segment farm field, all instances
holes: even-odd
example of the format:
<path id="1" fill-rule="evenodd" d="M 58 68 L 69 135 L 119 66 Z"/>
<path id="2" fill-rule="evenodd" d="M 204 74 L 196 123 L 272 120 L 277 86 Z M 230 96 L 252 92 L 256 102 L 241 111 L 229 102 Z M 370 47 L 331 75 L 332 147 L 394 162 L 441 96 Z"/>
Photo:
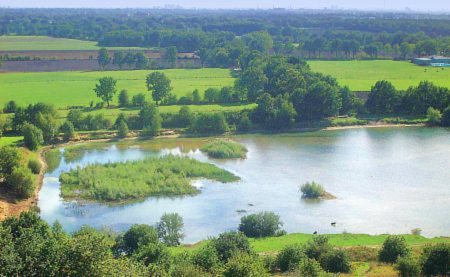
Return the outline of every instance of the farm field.
<path id="1" fill-rule="evenodd" d="M 441 68 L 423 67 L 415 65 L 409 62 L 401 61 L 376 60 L 372 61 L 307 61 L 312 70 L 333 76 L 339 81 L 340 85 L 347 85 L 351 90 L 358 91 L 369 91 L 374 84 L 380 80 L 387 80 L 393 83 L 397 89 L 407 89 L 409 86 L 416 85 L 421 81 L 426 80 L 432 81 L 435 85 L 444 86 L 450 88 L 450 68 Z"/>
<path id="2" fill-rule="evenodd" d="M 13 137 L 1 137 L 0 140 L 0 147 L 12 145 L 18 142 L 24 138 L 21 136 L 15 136 Z"/>
<path id="3" fill-rule="evenodd" d="M 93 90 L 98 79 L 105 76 L 110 76 L 117 79 L 117 88 L 119 92 L 122 88 L 128 90 L 130 97 L 138 93 L 147 93 L 145 81 L 146 76 L 152 71 L 149 70 L 142 70 L 138 71 L 103 71 L 81 72 L 54 72 L 50 73 L 46 72 L 34 73 L 8 73 L 0 74 L 0 106 L 10 100 L 14 100 L 20 105 L 24 105 L 32 103 L 41 102 L 52 104 L 57 108 L 63 109 L 69 106 L 88 106 L 91 101 L 95 103 L 100 102 Z M 231 75 L 229 69 L 205 68 L 203 69 L 174 69 L 164 70 L 164 72 L 172 81 L 173 93 L 178 97 L 184 96 L 197 88 L 202 94 L 208 87 L 215 87 L 219 88 L 233 85 L 234 79 Z M 117 95 L 114 102 L 117 103 Z"/>
<path id="4" fill-rule="evenodd" d="M 88 41 L 72 39 L 60 38 L 55 38 L 44 36 L 0 36 L 0 51 L 44 51 L 67 50 L 97 50 L 101 48 L 97 44 L 97 42 L 93 41 Z M 143 49 L 145 48 L 131 47 L 108 47 L 108 49 Z"/>

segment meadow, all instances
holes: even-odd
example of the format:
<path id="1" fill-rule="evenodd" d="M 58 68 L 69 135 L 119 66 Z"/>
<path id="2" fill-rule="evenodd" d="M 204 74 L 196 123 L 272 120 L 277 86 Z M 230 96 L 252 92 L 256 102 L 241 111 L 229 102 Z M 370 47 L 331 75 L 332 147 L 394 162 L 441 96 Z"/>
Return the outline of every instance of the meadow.
<path id="1" fill-rule="evenodd" d="M 442 86 L 450 88 L 450 68 L 443 68 L 421 67 L 406 61 L 376 60 L 366 61 L 356 60 L 354 61 L 307 61 L 312 70 L 333 76 L 337 79 L 340 85 L 344 85 L 355 91 L 369 91 L 374 84 L 380 80 L 387 80 L 393 83 L 397 89 L 406 89 L 411 86 L 416 86 L 420 81 L 427 80 L 432 82 L 436 85 Z"/>
<path id="2" fill-rule="evenodd" d="M 10 100 L 14 100 L 20 105 L 24 105 L 32 103 L 41 102 L 52 104 L 57 108 L 65 109 L 69 106 L 88 106 L 91 101 L 95 103 L 100 102 L 93 90 L 98 79 L 105 76 L 111 76 L 117 80 L 117 90 L 125 89 L 129 92 L 130 96 L 140 93 L 146 93 L 150 99 L 150 95 L 147 91 L 145 80 L 147 75 L 153 71 L 147 70 L 137 70 L 135 71 L 108 71 L 74 72 L 69 71 L 61 72 L 19 73 L 8 73 L 0 74 L 0 106 Z M 162 71 L 172 80 L 172 93 L 179 97 L 184 96 L 197 88 L 202 94 L 209 87 L 219 88 L 233 85 L 235 80 L 228 69 L 208 68 L 201 69 L 170 69 Z M 117 103 L 117 94 L 114 102 Z"/>
<path id="3" fill-rule="evenodd" d="M 60 38 L 56 38 L 45 36 L 0 36 L 0 51 L 44 51 L 67 50 L 97 50 L 102 48 L 97 45 L 97 42 L 93 41 L 88 41 L 72 39 Z M 108 49 L 140 49 L 137 47 L 116 47 L 114 48 L 108 47 Z"/>

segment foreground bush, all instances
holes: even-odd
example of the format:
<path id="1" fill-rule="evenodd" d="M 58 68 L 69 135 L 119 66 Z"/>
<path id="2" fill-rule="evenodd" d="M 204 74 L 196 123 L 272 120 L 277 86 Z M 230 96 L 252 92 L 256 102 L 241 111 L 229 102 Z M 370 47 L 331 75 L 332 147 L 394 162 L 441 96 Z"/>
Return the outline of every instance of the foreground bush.
<path id="1" fill-rule="evenodd" d="M 313 181 L 314 182 L 309 183 L 309 182 L 302 185 L 300 189 L 300 190 L 302 193 L 304 198 L 312 199 L 316 199 L 324 195 L 325 192 L 323 188 L 320 184 L 318 184 Z"/>
<path id="2" fill-rule="evenodd" d="M 426 246 L 423 251 L 422 255 L 420 257 L 420 261 L 422 272 L 425 276 L 450 276 L 450 243 L 441 243 L 439 244 Z"/>
<path id="3" fill-rule="evenodd" d="M 332 250 L 332 247 L 327 236 L 319 235 L 318 236 L 314 236 L 312 240 L 309 240 L 305 246 L 305 254 L 310 258 L 320 261 L 322 257 Z"/>
<path id="4" fill-rule="evenodd" d="M 283 272 L 295 269 L 299 265 L 300 261 L 306 258 L 307 258 L 302 245 L 288 245 L 279 252 L 276 260 L 278 268 Z"/>
<path id="5" fill-rule="evenodd" d="M 34 175 L 35 174 L 39 174 L 41 170 L 41 164 L 38 160 L 32 159 L 31 158 L 28 162 L 28 167 Z"/>
<path id="6" fill-rule="evenodd" d="M 43 134 L 41 130 L 35 126 L 31 124 L 25 124 L 22 129 L 22 132 L 24 136 L 24 142 L 25 146 L 31 150 L 36 150 L 44 143 Z"/>
<path id="7" fill-rule="evenodd" d="M 321 277 L 332 276 L 331 274 L 327 274 L 321 267 L 319 262 L 314 259 L 311 259 L 307 258 L 302 260 L 301 260 L 297 269 L 294 274 L 294 276 Z"/>
<path id="8" fill-rule="evenodd" d="M 157 230 L 149 225 L 141 224 L 132 225 L 128 231 L 124 233 L 124 235 L 118 238 L 118 248 L 119 252 L 125 254 L 130 255 L 136 252 L 140 246 L 144 246 L 152 243 L 156 243 L 159 241 L 158 238 Z"/>
<path id="9" fill-rule="evenodd" d="M 258 276 L 259 277 L 269 276 L 268 272 L 264 267 L 262 262 L 255 256 L 244 253 L 238 253 L 232 257 L 225 266 L 223 277 L 254 277 Z"/>
<path id="10" fill-rule="evenodd" d="M 405 240 L 403 236 L 397 236 L 393 235 L 395 236 L 388 236 L 384 242 L 380 251 L 378 257 L 381 262 L 391 263 L 395 263 L 399 257 L 407 256 L 410 252 L 408 248 Z"/>
<path id="11" fill-rule="evenodd" d="M 226 232 L 221 234 L 216 238 L 215 238 L 210 242 L 216 251 L 221 262 L 226 262 L 237 253 L 242 252 L 242 253 L 251 254 L 252 252 L 248 239 L 245 235 L 239 232 L 233 231 L 229 231 L 231 232 Z"/>
<path id="12" fill-rule="evenodd" d="M 241 222 L 238 228 L 242 232 L 248 237 L 256 238 L 274 236 L 281 229 L 282 223 L 280 220 L 280 216 L 272 212 L 261 212 L 257 214 L 252 214 L 241 218 Z"/>
<path id="13" fill-rule="evenodd" d="M 35 178 L 30 169 L 25 167 L 18 167 L 13 170 L 11 175 L 7 179 L 7 184 L 9 189 L 13 191 L 18 198 L 23 199 L 29 198 L 33 195 L 35 188 Z"/>
<path id="14" fill-rule="evenodd" d="M 230 141 L 218 140 L 205 144 L 199 149 L 210 157 L 219 159 L 236 158 L 245 158 L 248 150 L 242 145 L 236 142 Z"/>
<path id="15" fill-rule="evenodd" d="M 321 264 L 324 269 L 328 272 L 337 273 L 346 273 L 350 272 L 351 268 L 351 263 L 349 258 L 347 254 L 344 250 L 340 249 L 334 249 L 324 254 L 321 258 Z"/>
<path id="16" fill-rule="evenodd" d="M 406 256 L 402 257 L 399 257 L 395 265 L 395 269 L 399 272 L 399 276 L 402 277 L 416 277 L 420 276 L 420 269 L 418 263 L 410 256 Z"/>

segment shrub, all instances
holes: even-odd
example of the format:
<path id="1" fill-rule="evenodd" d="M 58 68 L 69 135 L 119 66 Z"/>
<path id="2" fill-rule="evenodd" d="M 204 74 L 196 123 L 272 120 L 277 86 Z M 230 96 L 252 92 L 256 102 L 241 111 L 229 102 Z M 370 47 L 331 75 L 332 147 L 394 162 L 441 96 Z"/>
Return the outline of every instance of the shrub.
<path id="1" fill-rule="evenodd" d="M 225 266 L 223 274 L 224 277 L 253 277 L 257 276 L 259 277 L 268 276 L 268 273 L 264 267 L 262 262 L 255 256 L 244 253 L 238 253 L 231 258 Z"/>
<path id="2" fill-rule="evenodd" d="M 23 127 L 22 131 L 24 136 L 24 142 L 25 146 L 29 148 L 31 150 L 36 150 L 41 146 L 44 141 L 43 139 L 43 135 L 41 130 L 35 126 L 27 123 Z"/>
<path id="3" fill-rule="evenodd" d="M 18 107 L 15 101 L 9 101 L 5 106 L 3 110 L 6 113 L 14 113 L 16 112 Z"/>
<path id="4" fill-rule="evenodd" d="M 350 272 L 351 268 L 351 263 L 347 254 L 344 250 L 340 249 L 336 249 L 330 251 L 322 256 L 321 260 L 321 264 L 324 269 L 329 272 L 336 273 L 346 273 Z"/>
<path id="5" fill-rule="evenodd" d="M 288 245 L 279 252 L 277 256 L 277 265 L 280 270 L 284 272 L 287 271 L 292 270 L 296 268 L 300 262 L 302 260 L 306 258 L 306 255 L 304 251 L 304 247 L 300 245 Z"/>
<path id="6" fill-rule="evenodd" d="M 157 108 L 154 104 L 145 104 L 142 108 L 139 113 L 139 117 L 142 125 L 143 127 L 142 135 L 145 136 L 149 136 L 151 137 L 156 136 L 161 128 L 161 117 Z"/>
<path id="7" fill-rule="evenodd" d="M 439 125 L 441 122 L 442 115 L 440 111 L 431 107 L 429 107 L 427 111 L 427 120 L 428 124 L 432 125 L 433 126 Z"/>
<path id="8" fill-rule="evenodd" d="M 322 235 L 318 235 L 318 236 L 313 237 L 313 239 L 307 242 L 307 243 L 305 247 L 305 253 L 308 257 L 313 259 L 320 260 L 322 256 L 326 254 L 330 251 L 332 250 L 332 246 L 329 244 L 329 240 L 328 237 Z"/>
<path id="9" fill-rule="evenodd" d="M 222 134 L 228 131 L 228 125 L 225 118 L 223 113 L 215 113 L 213 114 L 210 113 L 206 114 L 202 114 L 198 115 L 194 121 L 191 131 L 195 133 L 202 134 Z"/>
<path id="10" fill-rule="evenodd" d="M 138 94 L 133 96 L 132 99 L 132 105 L 136 107 L 143 107 L 146 103 L 145 94 L 141 93 Z"/>
<path id="11" fill-rule="evenodd" d="M 448 107 L 444 110 L 444 111 L 442 115 L 441 124 L 443 126 L 450 127 L 450 106 Z"/>
<path id="12" fill-rule="evenodd" d="M 425 276 L 450 276 L 450 244 L 446 243 L 440 243 L 435 245 L 429 245 L 424 248 L 422 253 L 420 257 L 420 264 L 422 272 Z"/>
<path id="13" fill-rule="evenodd" d="M 280 228 L 282 226 L 282 222 L 280 220 L 280 216 L 272 212 L 260 212 L 262 213 L 248 215 L 241 218 L 241 222 L 239 225 L 239 231 L 243 232 L 247 237 L 265 237 L 274 236 Z"/>
<path id="14" fill-rule="evenodd" d="M 216 250 L 212 244 L 208 243 L 195 252 L 194 253 L 192 257 L 192 262 L 206 271 L 213 272 L 219 267 L 220 267 L 220 262 L 218 254 Z"/>
<path id="15" fill-rule="evenodd" d="M 246 158 L 247 149 L 242 145 L 236 142 L 231 141 L 219 140 L 215 140 L 215 141 L 208 143 L 204 145 L 200 148 L 201 151 L 206 153 L 209 157 L 214 158 L 220 159 L 237 158 Z"/>
<path id="16" fill-rule="evenodd" d="M 406 256 L 402 257 L 399 257 L 396 262 L 395 269 L 399 272 L 399 276 L 402 277 L 416 277 L 420 276 L 420 269 L 418 263 L 410 256 Z"/>
<path id="17" fill-rule="evenodd" d="M 392 235 L 394 236 L 388 236 L 385 241 L 384 241 L 381 249 L 378 255 L 379 260 L 382 262 L 390 263 L 394 263 L 396 262 L 398 257 L 400 257 L 408 255 L 410 251 L 409 250 L 407 246 L 406 242 L 403 236 L 398 236 Z"/>
<path id="18" fill-rule="evenodd" d="M 28 162 L 28 167 L 34 175 L 35 174 L 39 174 L 41 170 L 41 164 L 38 160 L 32 159 L 31 158 Z"/>
<path id="19" fill-rule="evenodd" d="M 140 261 L 142 261 L 145 265 L 154 264 L 159 264 L 164 263 L 168 261 L 170 257 L 170 253 L 166 246 L 162 243 L 159 242 L 155 243 L 150 243 L 142 246 L 138 248 L 138 250 L 134 255 L 134 257 Z"/>
<path id="20" fill-rule="evenodd" d="M 154 244 L 159 242 L 157 233 L 156 229 L 148 225 L 142 224 L 136 224 L 131 226 L 129 230 L 119 239 L 120 249 L 122 251 L 126 254 L 130 255 L 136 252 L 140 246 L 144 246 L 150 244 Z"/>
<path id="21" fill-rule="evenodd" d="M 7 177 L 6 181 L 8 188 L 12 190 L 18 198 L 23 199 L 29 198 L 33 195 L 35 187 L 35 179 L 32 173 L 29 168 L 21 167 L 16 167 L 13 171 L 11 175 Z"/>
<path id="22" fill-rule="evenodd" d="M 193 123 L 194 119 L 194 114 L 191 112 L 189 107 L 188 106 L 185 106 L 181 107 L 178 113 L 177 124 L 180 127 L 188 127 Z"/>
<path id="23" fill-rule="evenodd" d="M 252 123 L 247 113 L 244 113 L 241 118 L 237 126 L 237 131 L 242 132 L 248 132 L 252 127 Z"/>
<path id="24" fill-rule="evenodd" d="M 127 137 L 128 133 L 129 133 L 129 129 L 127 124 L 125 120 L 121 120 L 118 125 L 118 137 L 123 138 Z"/>
<path id="25" fill-rule="evenodd" d="M 60 128 L 60 130 L 63 134 L 63 139 L 67 141 L 73 138 L 74 138 L 75 134 L 75 129 L 73 123 L 69 121 L 65 121 L 63 125 Z"/>
<path id="26" fill-rule="evenodd" d="M 300 190 L 302 193 L 304 198 L 313 199 L 319 198 L 319 197 L 323 196 L 325 191 L 321 185 L 312 181 L 313 182 L 308 182 L 302 185 L 300 189 Z"/>
<path id="27" fill-rule="evenodd" d="M 302 260 L 301 260 L 297 269 L 295 273 L 295 277 L 296 276 L 320 277 L 331 276 L 325 272 L 321 267 L 319 262 L 314 259 L 311 259 L 307 258 Z"/>
<path id="28" fill-rule="evenodd" d="M 119 94 L 119 106 L 122 107 L 128 107 L 130 104 L 129 96 L 127 90 L 121 90 Z"/>
<path id="29" fill-rule="evenodd" d="M 221 261 L 224 262 L 228 261 L 232 256 L 239 252 L 250 254 L 252 253 L 250 245 L 247 237 L 243 234 L 239 232 L 234 231 L 230 231 L 220 234 L 218 237 L 211 240 L 211 244 L 216 250 Z"/>
<path id="30" fill-rule="evenodd" d="M 10 175 L 11 175 L 14 169 L 15 168 L 20 166 L 20 163 L 22 158 L 20 153 L 17 148 L 11 147 L 12 146 L 8 146 L 4 147 L 0 147 L 0 180 L 2 180 L 6 178 Z"/>

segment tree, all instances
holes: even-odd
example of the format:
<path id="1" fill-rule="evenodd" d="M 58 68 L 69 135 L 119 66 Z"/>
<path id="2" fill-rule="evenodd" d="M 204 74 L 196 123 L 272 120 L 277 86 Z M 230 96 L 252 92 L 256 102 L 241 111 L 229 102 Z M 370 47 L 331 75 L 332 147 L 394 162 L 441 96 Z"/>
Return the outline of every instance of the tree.
<path id="1" fill-rule="evenodd" d="M 354 109 L 355 103 L 355 94 L 347 87 L 342 87 L 339 92 L 341 101 L 342 103 L 341 107 L 339 111 L 339 114 L 343 115 L 348 114 Z"/>
<path id="2" fill-rule="evenodd" d="M 98 52 L 98 63 L 103 70 L 107 67 L 106 66 L 110 63 L 110 57 L 108 52 L 106 48 L 101 48 Z"/>
<path id="3" fill-rule="evenodd" d="M 171 85 L 171 81 L 164 73 L 160 72 L 153 72 L 148 75 L 146 80 L 147 88 L 152 94 L 153 99 L 156 103 L 158 106 L 158 102 L 165 98 L 169 93 L 172 89 Z"/>
<path id="4" fill-rule="evenodd" d="M 210 103 L 215 103 L 219 102 L 220 94 L 220 90 L 216 88 L 209 88 L 205 90 L 204 97 L 205 102 Z"/>
<path id="5" fill-rule="evenodd" d="M 72 122 L 66 120 L 62 126 L 61 125 L 60 130 L 63 134 L 63 139 L 67 141 L 68 141 L 73 138 L 74 138 L 75 134 L 75 129 L 73 124 L 72 123 Z"/>
<path id="6" fill-rule="evenodd" d="M 252 252 L 248 239 L 245 235 L 239 232 L 234 231 L 231 231 L 220 234 L 217 238 L 212 239 L 211 242 L 212 246 L 214 247 L 218 254 L 219 258 L 222 262 L 226 262 L 238 252 L 244 253 L 251 254 Z"/>
<path id="7" fill-rule="evenodd" d="M 20 153 L 16 148 L 8 146 L 3 146 L 5 147 L 0 147 L 0 182 L 12 174 L 14 168 L 19 167 L 22 158 Z"/>
<path id="8" fill-rule="evenodd" d="M 248 132 L 252 127 L 252 123 L 248 115 L 248 113 L 243 113 L 238 124 L 237 125 L 237 131 L 240 132 Z"/>
<path id="9" fill-rule="evenodd" d="M 111 62 L 115 65 L 119 66 L 119 69 L 122 70 L 123 66 L 125 63 L 125 55 L 123 51 L 115 51 L 113 57 L 113 61 Z"/>
<path id="10" fill-rule="evenodd" d="M 195 105 L 196 103 L 196 105 L 200 104 L 201 100 L 201 97 L 198 89 L 195 89 L 192 94 L 192 98 Z"/>
<path id="11" fill-rule="evenodd" d="M 6 178 L 6 183 L 8 188 L 15 193 L 16 196 L 21 199 L 25 199 L 30 197 L 33 195 L 35 187 L 35 179 L 30 169 L 26 167 L 15 167 L 11 175 Z"/>
<path id="12" fill-rule="evenodd" d="M 130 255 L 134 254 L 140 247 L 150 244 L 155 244 L 159 242 L 158 237 L 157 230 L 149 225 L 141 224 L 134 224 L 125 232 L 123 236 L 119 238 L 119 250 L 125 252 L 125 254 Z"/>
<path id="13" fill-rule="evenodd" d="M 264 88 L 268 82 L 268 78 L 264 73 L 262 66 L 251 66 L 243 71 L 241 76 L 238 80 L 236 84 L 238 90 L 245 90 L 247 93 L 247 97 L 249 101 L 256 101 L 257 98 L 264 93 Z M 205 96 L 206 99 L 206 93 Z"/>
<path id="14" fill-rule="evenodd" d="M 223 274 L 224 277 L 253 277 L 257 276 L 260 277 L 269 276 L 269 275 L 263 264 L 260 259 L 256 256 L 251 255 L 243 253 L 238 253 L 230 258 L 225 267 Z"/>
<path id="15" fill-rule="evenodd" d="M 119 107 L 128 107 L 130 104 L 129 96 L 127 90 L 124 89 L 120 91 L 119 96 Z"/>
<path id="16" fill-rule="evenodd" d="M 450 106 L 448 107 L 444 110 L 444 111 L 442 115 L 441 124 L 442 126 L 449 127 L 450 125 Z"/>
<path id="17" fill-rule="evenodd" d="M 399 257 L 407 256 L 410 252 L 410 251 L 407 246 L 406 242 L 403 236 L 399 236 L 391 235 L 393 236 L 388 236 L 383 243 L 381 250 L 379 252 L 378 257 L 381 262 L 391 263 L 395 263 Z"/>
<path id="18" fill-rule="evenodd" d="M 127 137 L 128 133 L 129 133 L 129 129 L 127 124 L 125 120 L 121 120 L 118 125 L 118 134 L 117 132 L 118 137 L 123 138 Z"/>
<path id="19" fill-rule="evenodd" d="M 399 272 L 399 276 L 402 277 L 419 277 L 420 275 L 420 268 L 417 262 L 409 255 L 410 256 L 399 257 L 395 265 L 395 269 Z"/>
<path id="20" fill-rule="evenodd" d="M 298 244 L 293 244 L 295 245 L 289 245 L 283 248 L 278 254 L 276 258 L 276 263 L 279 269 L 283 272 L 294 270 L 303 259 L 307 258 L 302 245 Z"/>
<path id="21" fill-rule="evenodd" d="M 139 52 L 135 54 L 136 68 L 137 69 L 144 69 L 148 67 L 148 59 L 143 52 Z"/>
<path id="22" fill-rule="evenodd" d="M 6 113 L 15 113 L 18 107 L 15 101 L 8 101 L 3 111 Z"/>
<path id="23" fill-rule="evenodd" d="M 321 268 L 320 264 L 317 260 L 308 258 L 301 260 L 297 269 L 295 272 L 295 276 L 299 276 L 318 277 L 323 277 L 327 276 L 323 269 Z"/>
<path id="24" fill-rule="evenodd" d="M 141 125 L 143 129 L 142 135 L 145 136 L 152 136 L 150 137 L 156 136 L 161 128 L 161 117 L 157 108 L 154 104 L 145 104 L 142 108 L 139 113 L 139 118 Z"/>
<path id="25" fill-rule="evenodd" d="M 313 181 L 312 182 L 308 182 L 302 185 L 300 189 L 303 195 L 301 195 L 305 198 L 311 199 L 315 199 L 321 197 L 325 192 L 322 186 L 322 185 L 319 184 Z"/>
<path id="26" fill-rule="evenodd" d="M 143 93 L 138 93 L 132 97 L 132 105 L 136 107 L 143 107 L 147 102 L 145 98 L 145 94 Z"/>
<path id="27" fill-rule="evenodd" d="M 166 213 L 161 217 L 160 221 L 157 225 L 158 236 L 166 245 L 171 246 L 176 246 L 180 245 L 181 241 L 184 237 L 183 231 L 184 225 L 182 217 L 176 213 Z"/>
<path id="28" fill-rule="evenodd" d="M 169 64 L 171 68 L 175 68 L 176 67 L 177 57 L 178 52 L 176 47 L 175 46 L 171 46 L 167 48 L 166 48 L 163 52 L 162 58 Z"/>
<path id="29" fill-rule="evenodd" d="M 366 107 L 371 113 L 376 114 L 393 114 L 399 104 L 400 100 L 400 96 L 394 86 L 388 81 L 383 80 L 377 82 L 372 88 L 369 94 L 368 99 L 366 103 Z"/>
<path id="30" fill-rule="evenodd" d="M 204 134 L 222 134 L 228 131 L 228 124 L 223 113 L 205 113 L 197 115 L 192 125 L 191 130 L 193 133 Z"/>
<path id="31" fill-rule="evenodd" d="M 442 115 L 440 111 L 431 107 L 429 107 L 427 111 L 427 121 L 431 126 L 435 126 L 440 124 L 441 123 Z"/>
<path id="32" fill-rule="evenodd" d="M 253 214 L 242 217 L 238 229 L 242 232 L 248 237 L 255 238 L 274 236 L 280 229 L 283 224 L 280 220 L 280 216 L 272 212 L 261 212 L 257 214 Z"/>
<path id="33" fill-rule="evenodd" d="M 328 272 L 337 273 L 346 273 L 350 272 L 351 268 L 351 263 L 349 258 L 347 254 L 344 250 L 340 249 L 334 249 L 324 254 L 321 259 L 321 264 L 324 269 Z"/>
<path id="34" fill-rule="evenodd" d="M 22 127 L 22 132 L 24 136 L 24 142 L 25 146 L 29 148 L 31 150 L 36 150 L 44 143 L 42 131 L 34 125 L 32 124 L 27 123 Z"/>
<path id="35" fill-rule="evenodd" d="M 429 245 L 424 248 L 422 253 L 420 257 L 420 262 L 422 273 L 426 276 L 450 276 L 450 243 L 440 243 L 433 245 Z"/>
<path id="36" fill-rule="evenodd" d="M 372 58 L 377 58 L 378 54 L 378 47 L 376 45 L 370 44 L 372 45 L 368 45 L 364 46 L 364 52 L 365 52 Z"/>
<path id="37" fill-rule="evenodd" d="M 99 83 L 96 86 L 94 90 L 96 93 L 97 97 L 101 98 L 103 102 L 107 102 L 108 107 L 114 96 L 116 92 L 116 85 L 117 81 L 114 78 L 110 77 L 103 77 L 99 79 Z"/>

